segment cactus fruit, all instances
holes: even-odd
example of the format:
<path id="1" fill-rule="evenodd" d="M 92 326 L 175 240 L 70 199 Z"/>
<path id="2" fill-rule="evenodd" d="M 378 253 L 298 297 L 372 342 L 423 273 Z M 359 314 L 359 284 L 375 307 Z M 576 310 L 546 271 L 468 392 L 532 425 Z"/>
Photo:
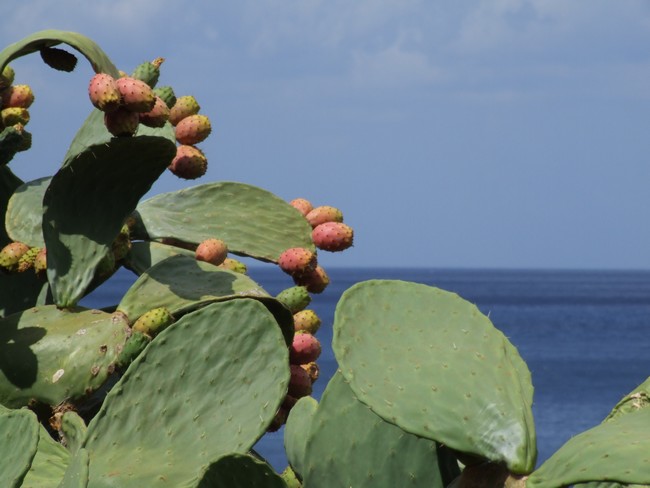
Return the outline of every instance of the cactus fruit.
<path id="1" fill-rule="evenodd" d="M 168 309 L 164 307 L 159 307 L 148 311 L 138 318 L 132 326 L 132 330 L 153 337 L 173 323 L 174 319 Z"/>
<path id="2" fill-rule="evenodd" d="M 194 97 L 190 95 L 178 97 L 174 105 L 172 106 L 170 114 L 170 123 L 175 126 L 183 119 L 188 116 L 197 114 L 200 110 L 200 106 Z"/>
<path id="3" fill-rule="evenodd" d="M 17 107 L 26 109 L 30 107 L 34 100 L 34 95 L 30 85 L 12 85 L 2 92 L 2 108 Z"/>
<path id="4" fill-rule="evenodd" d="M 15 72 L 11 66 L 6 65 L 0 75 L 0 90 L 4 89 L 10 86 L 14 82 L 15 76 Z"/>
<path id="5" fill-rule="evenodd" d="M 185 145 L 177 146 L 177 151 L 176 155 L 170 164 L 168 168 L 172 173 L 181 178 L 186 179 L 195 179 L 204 175 L 207 170 L 207 159 L 201 150 L 193 146 Z"/>
<path id="6" fill-rule="evenodd" d="M 226 257 L 223 263 L 218 266 L 232 271 L 243 274 L 247 274 L 247 268 L 246 264 L 236 259 Z"/>
<path id="7" fill-rule="evenodd" d="M 299 365 L 291 364 L 290 367 L 290 379 L 288 387 L 288 394 L 295 398 L 301 398 L 310 395 L 312 392 L 312 382 L 308 372 Z"/>
<path id="8" fill-rule="evenodd" d="M 203 241 L 198 245 L 195 252 L 195 256 L 197 260 L 204 261 L 212 264 L 218 266 L 223 263 L 227 256 L 228 250 L 226 243 L 222 240 L 214 238 L 210 238 Z"/>
<path id="9" fill-rule="evenodd" d="M 309 212 L 305 216 L 308 221 L 313 228 L 323 223 L 328 222 L 343 222 L 343 215 L 341 211 L 337 208 L 330 206 L 321 206 L 314 208 Z"/>
<path id="10" fill-rule="evenodd" d="M 313 209 L 313 205 L 307 200 L 303 198 L 297 198 L 290 201 L 290 205 L 297 209 L 304 217 Z"/>
<path id="11" fill-rule="evenodd" d="M 20 107 L 8 107 L 0 110 L 0 116 L 1 122 L 4 127 L 20 124 L 23 126 L 27 124 L 30 120 L 30 116 L 28 110 L 24 108 Z"/>
<path id="12" fill-rule="evenodd" d="M 326 222 L 315 227 L 312 232 L 312 238 L 315 245 L 320 249 L 332 252 L 337 252 L 342 251 L 352 246 L 353 242 L 353 229 L 349 226 L 340 222 Z"/>
<path id="13" fill-rule="evenodd" d="M 32 268 L 33 268 L 36 256 L 37 256 L 41 249 L 42 248 L 36 247 L 32 247 L 26 252 L 21 256 L 18 262 L 17 271 L 20 272 L 24 272 Z"/>
<path id="14" fill-rule="evenodd" d="M 0 252 L 0 268 L 1 268 L 9 272 L 17 271 L 20 259 L 23 255 L 29 251 L 29 246 L 21 242 L 13 242 L 6 245 Z"/>
<path id="15" fill-rule="evenodd" d="M 106 127 L 111 134 L 117 137 L 126 137 L 133 136 L 137 130 L 139 123 L 139 113 L 130 111 L 124 107 L 120 107 L 115 110 L 104 113 L 104 122 Z"/>
<path id="16" fill-rule="evenodd" d="M 194 145 L 199 143 L 206 139 L 211 132 L 211 124 L 209 119 L 207 116 L 199 114 L 194 114 L 184 118 L 177 123 L 175 129 L 175 135 L 178 142 L 185 145 Z"/>
<path id="17" fill-rule="evenodd" d="M 315 269 L 310 273 L 296 278 L 294 280 L 297 285 L 305 286 L 310 293 L 318 294 L 323 292 L 330 283 L 329 277 L 324 269 L 318 264 Z"/>
<path id="18" fill-rule="evenodd" d="M 318 364 L 314 361 L 308 363 L 299 365 L 309 374 L 312 384 L 316 382 L 319 377 L 320 371 Z"/>
<path id="19" fill-rule="evenodd" d="M 297 312 L 293 314 L 294 324 L 294 328 L 296 332 L 306 332 L 313 335 L 317 332 L 321 325 L 321 320 L 318 316 L 314 310 L 309 309 L 305 309 Z"/>
<path id="20" fill-rule="evenodd" d="M 28 131 L 25 130 L 23 124 L 15 124 L 13 127 L 15 128 L 22 138 L 20 142 L 16 147 L 16 151 L 19 152 L 25 151 L 31 148 L 32 144 L 32 134 Z"/>
<path id="21" fill-rule="evenodd" d="M 51 47 L 42 47 L 40 50 L 40 54 L 43 61 L 50 67 L 59 71 L 72 72 L 76 66 L 78 60 L 74 54 L 62 49 Z"/>
<path id="22" fill-rule="evenodd" d="M 154 94 L 159 97 L 164 101 L 168 108 L 172 108 L 176 102 L 176 97 L 173 88 L 170 86 L 162 86 L 154 89 Z"/>
<path id="23" fill-rule="evenodd" d="M 47 252 L 45 246 L 39 250 L 39 251 L 34 260 L 33 265 L 34 270 L 37 276 L 42 277 L 46 276 L 47 268 Z"/>
<path id="24" fill-rule="evenodd" d="M 115 260 L 119 261 L 125 258 L 128 254 L 131 248 L 130 231 L 128 225 L 124 224 L 120 232 L 114 240 L 111 247 Z"/>
<path id="25" fill-rule="evenodd" d="M 134 112 L 149 112 L 154 108 L 155 100 L 155 96 L 151 87 L 146 83 L 140 80 L 128 76 L 117 79 L 116 83 L 122 99 L 122 105 L 128 110 Z"/>
<path id="26" fill-rule="evenodd" d="M 278 265 L 284 272 L 294 277 L 304 276 L 312 272 L 317 267 L 317 258 L 315 253 L 305 248 L 296 247 L 294 248 L 290 248 L 282 252 L 278 259 Z"/>
<path id="27" fill-rule="evenodd" d="M 306 332 L 295 333 L 292 344 L 289 350 L 291 364 L 296 364 L 300 365 L 309 363 L 317 360 L 321 353 L 321 345 L 317 338 L 311 334 Z"/>
<path id="28" fill-rule="evenodd" d="M 293 286 L 282 291 L 275 297 L 279 301 L 294 314 L 306 308 L 311 302 L 311 297 L 305 287 L 301 286 Z"/>
<path id="29" fill-rule="evenodd" d="M 92 104 L 98 109 L 104 112 L 111 112 L 117 110 L 121 103 L 121 95 L 117 86 L 116 80 L 111 76 L 105 73 L 97 73 L 90 81 L 88 89 L 89 97 Z"/>
<path id="30" fill-rule="evenodd" d="M 153 108 L 148 112 L 139 113 L 139 118 L 141 123 L 149 127 L 159 128 L 164 126 L 169 119 L 170 110 L 162 98 L 155 96 L 155 102 Z"/>
<path id="31" fill-rule="evenodd" d="M 164 62 L 164 58 L 157 58 L 150 62 L 144 62 L 137 66 L 131 75 L 132 78 L 145 82 L 152 88 L 157 84 L 160 74 L 160 65 Z"/>

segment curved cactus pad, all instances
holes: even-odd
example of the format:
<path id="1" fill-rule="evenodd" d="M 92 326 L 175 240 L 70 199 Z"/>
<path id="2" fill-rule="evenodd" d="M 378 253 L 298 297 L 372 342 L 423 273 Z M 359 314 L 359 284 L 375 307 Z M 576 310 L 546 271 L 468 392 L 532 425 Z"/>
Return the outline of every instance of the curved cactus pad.
<path id="1" fill-rule="evenodd" d="M 151 487 L 189 486 L 189 481 L 198 480 L 207 467 L 222 456 L 233 452 L 246 453 L 267 429 L 286 393 L 289 379 L 288 350 L 272 315 L 261 303 L 249 298 L 212 304 L 185 316 L 159 334 L 133 363 L 107 396 L 100 411 L 89 425 L 85 445 L 90 454 L 90 486 Z"/>
<path id="2" fill-rule="evenodd" d="M 74 411 L 66 411 L 61 418 L 61 425 L 60 429 L 63 435 L 67 449 L 74 454 L 78 451 L 84 440 L 87 431 L 87 427 L 83 419 Z"/>
<path id="3" fill-rule="evenodd" d="M 631 392 L 621 399 L 606 418 L 605 421 L 609 421 L 629 413 L 637 411 L 641 409 L 650 407 L 650 377 Z"/>
<path id="4" fill-rule="evenodd" d="M 286 485 L 280 476 L 266 463 L 246 454 L 233 453 L 224 456 L 210 466 L 197 486 L 197 488 L 248 488 L 253 487 L 276 488 L 286 488 Z"/>
<path id="5" fill-rule="evenodd" d="M 288 461 L 294 472 L 302 476 L 305 464 L 304 459 L 307 439 L 310 431 L 311 423 L 318 406 L 318 402 L 310 396 L 306 396 L 299 399 L 290 412 L 285 426 L 284 437 L 284 445 Z"/>
<path id="6" fill-rule="evenodd" d="M 48 275 L 55 303 L 62 307 L 73 306 L 82 296 L 93 279 L 95 270 L 102 259 L 109 251 L 125 220 L 154 182 L 166 168 L 175 153 L 175 144 L 165 137 L 140 136 L 131 138 L 114 138 L 107 144 L 92 146 L 83 152 L 67 166 L 60 169 L 52 179 L 44 199 L 43 233 L 47 251 Z"/>
<path id="7" fill-rule="evenodd" d="M 19 178 L 6 166 L 0 166 L 0 215 L 5 215 L 9 201 L 15 190 L 23 184 L 23 181 Z M 4 221 L 0 221 L 0 246 L 4 247 L 10 240 L 5 228 Z"/>
<path id="8" fill-rule="evenodd" d="M 85 488 L 88 486 L 89 472 L 89 457 L 87 449 L 80 448 L 72 458 L 61 483 L 57 488 Z"/>
<path id="9" fill-rule="evenodd" d="M 22 185 L 18 188 L 9 200 L 5 220 L 6 229 L 8 234 L 13 241 L 23 242 L 31 247 L 44 247 L 44 242 L 42 232 L 42 223 L 43 201 L 45 192 L 51 180 L 51 177 L 44 177 L 29 182 Z"/>
<path id="10" fill-rule="evenodd" d="M 421 284 L 387 280 L 374 280 L 356 284 L 344 293 L 336 308 L 333 347 L 342 372 L 355 394 L 377 414 L 408 432 L 434 440 L 459 451 L 474 454 L 494 461 L 505 462 L 512 473 L 525 474 L 533 470 L 536 458 L 536 441 L 531 409 L 533 392 L 529 371 L 514 347 L 476 307 L 455 294 Z"/>
<path id="11" fill-rule="evenodd" d="M 30 468 L 22 483 L 21 487 L 26 488 L 57 488 L 64 476 L 71 459 L 70 453 L 60 444 L 52 439 L 47 431 L 41 425 L 39 428 L 39 441 L 37 451 Z"/>
<path id="12" fill-rule="evenodd" d="M 302 247 L 314 250 L 311 234 L 311 227 L 304 217 L 286 202 L 269 192 L 254 186 L 232 182 L 210 183 L 159 195 L 143 202 L 138 207 L 139 221 L 133 234 L 137 238 L 152 240 L 174 238 L 197 245 L 207 238 L 218 238 L 226 242 L 230 252 L 275 262 L 282 252 L 291 247 Z"/>
<path id="13" fill-rule="evenodd" d="M 22 486 L 22 482 L 36 454 L 39 438 L 39 425 L 34 413 L 28 410 L 12 410 L 0 412 L 0 441 L 6 452 L 0 458 L 0 486 L 10 488 Z"/>
<path id="14" fill-rule="evenodd" d="M 629 484 L 650 484 L 650 408 L 644 408 L 635 412 L 625 414 L 597 426 L 570 439 L 538 469 L 527 479 L 527 486 L 531 488 L 552 488 L 584 482 L 605 480 Z"/>
<path id="15" fill-rule="evenodd" d="M 148 269 L 158 263 L 168 258 L 179 254 L 193 258 L 195 257 L 195 253 L 186 249 L 170 245 L 149 241 L 133 242 L 130 250 L 125 260 L 125 266 L 130 269 L 136 274 L 140 275 Z"/>
<path id="16" fill-rule="evenodd" d="M 390 487 L 412 486 L 417 487 L 442 487 L 442 482 L 437 462 L 436 442 L 406 432 L 376 415 L 357 399 L 341 375 L 337 372 L 328 384 L 312 420 L 311 427 L 307 435 L 306 450 L 302 475 L 305 488 L 338 486 L 343 487 L 355 486 Z"/>
<path id="17" fill-rule="evenodd" d="M 79 399 L 99 388 L 112 372 L 113 365 L 126 339 L 127 323 L 122 314 L 110 314 L 96 310 L 81 309 L 61 310 L 53 306 L 43 306 L 17 313 L 0 320 L 0 403 L 10 407 L 24 406 L 33 399 L 55 406 L 67 399 Z"/>

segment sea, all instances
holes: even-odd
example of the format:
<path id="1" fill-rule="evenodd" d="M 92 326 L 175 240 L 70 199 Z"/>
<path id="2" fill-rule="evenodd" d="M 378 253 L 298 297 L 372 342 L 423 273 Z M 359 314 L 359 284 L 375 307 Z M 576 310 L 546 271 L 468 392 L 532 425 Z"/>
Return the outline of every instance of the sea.
<path id="1" fill-rule="evenodd" d="M 533 411 L 537 434 L 538 466 L 572 437 L 600 423 L 619 400 L 650 376 L 650 271 L 441 269 L 377 268 L 332 268 L 327 270 L 332 282 L 323 294 L 315 295 L 310 306 L 320 316 L 323 324 L 317 334 L 324 348 L 320 358 L 321 376 L 314 385 L 313 396 L 318 399 L 337 367 L 331 348 L 332 326 L 336 304 L 344 291 L 355 283 L 371 279 L 392 279 L 422 283 L 455 292 L 478 307 L 514 344 L 530 369 L 535 389 Z M 82 302 L 87 307 L 101 307 L 116 303 L 136 277 L 129 272 L 121 269 L 115 276 Z M 274 433 L 267 433 L 254 448 L 280 472 L 286 467 L 283 443 L 283 428 Z M 274 266 L 249 268 L 249 275 L 272 295 L 291 285 L 291 280 Z"/>

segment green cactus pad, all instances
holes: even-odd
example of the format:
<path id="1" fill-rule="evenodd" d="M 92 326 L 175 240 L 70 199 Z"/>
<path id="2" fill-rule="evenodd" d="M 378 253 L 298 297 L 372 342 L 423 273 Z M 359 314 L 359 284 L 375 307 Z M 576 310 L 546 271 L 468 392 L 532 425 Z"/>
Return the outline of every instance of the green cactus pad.
<path id="1" fill-rule="evenodd" d="M 246 454 L 233 453 L 225 455 L 211 465 L 204 474 L 197 488 L 248 488 L 252 487 L 275 488 L 286 488 L 286 485 L 280 476 L 266 463 Z"/>
<path id="2" fill-rule="evenodd" d="M 373 280 L 356 284 L 344 293 L 336 308 L 333 343 L 333 348 L 342 372 L 355 394 L 377 414 L 408 432 L 437 441 L 456 450 L 507 464 L 511 472 L 525 475 L 534 469 L 536 457 L 536 441 L 531 408 L 533 391 L 529 371 L 514 347 L 476 307 L 455 294 L 421 284 L 387 280 Z"/>
<path id="3" fill-rule="evenodd" d="M 612 420 L 626 414 L 640 410 L 640 409 L 650 407 L 650 377 L 631 392 L 621 399 L 606 418 L 605 422 Z"/>
<path id="4" fill-rule="evenodd" d="M 0 166 L 0 215 L 5 215 L 7 210 L 9 200 L 17 188 L 23 184 L 23 181 L 19 178 L 6 166 Z M 11 241 L 8 235 L 5 228 L 4 220 L 0 220 L 0 249 Z"/>
<path id="5" fill-rule="evenodd" d="M 32 272 L 25 272 L 11 275 L 0 274 L 0 318 L 37 306 L 44 305 L 52 302 L 49 292 L 49 287 L 47 282 L 39 278 Z"/>
<path id="6" fill-rule="evenodd" d="M 15 127 L 13 125 L 6 127 L 0 131 L 0 167 L 8 164 L 21 149 L 24 145 L 26 131 L 24 129 Z M 0 123 L 0 128 L 2 127 L 2 123 Z"/>
<path id="7" fill-rule="evenodd" d="M 565 444 L 527 479 L 527 488 L 549 488 L 593 481 L 607 481 L 630 484 L 650 484 L 650 408 L 643 408 L 637 411 L 620 416 L 597 426 L 572 438 Z"/>
<path id="8" fill-rule="evenodd" d="M 258 284 L 247 276 L 200 261 L 188 256 L 178 255 L 159 262 L 141 275 L 126 293 L 117 308 L 127 315 L 131 323 L 152 308 L 166 307 L 173 316 L 177 317 L 213 302 L 245 297 L 253 298 L 263 301 L 276 316 L 285 336 L 290 340 L 293 336 L 293 321 L 290 313 L 275 300 Z"/>
<path id="9" fill-rule="evenodd" d="M 57 488 L 85 488 L 88 486 L 89 472 L 89 455 L 86 449 L 80 448 L 72 458 L 63 479 Z"/>
<path id="10" fill-rule="evenodd" d="M 46 191 L 52 177 L 43 177 L 24 184 L 17 188 L 15 192 L 9 200 L 5 218 L 5 223 L 7 232 L 12 240 L 25 243 L 31 247 L 42 247 L 45 245 L 42 233 L 42 222 L 43 200 Z"/>
<path id="11" fill-rule="evenodd" d="M 203 240 L 214 237 L 225 241 L 230 252 L 272 262 L 276 262 L 281 253 L 288 248 L 301 247 L 315 250 L 311 237 L 311 226 L 293 207 L 268 191 L 246 184 L 230 182 L 204 184 L 173 192 L 158 195 L 141 203 L 137 209 L 139 220 L 134 230 L 135 238 L 147 240 L 159 240 L 166 237 L 175 238 L 198 245 Z"/>
<path id="12" fill-rule="evenodd" d="M 106 397 L 101 409 L 89 425 L 85 445 L 90 454 L 90 486 L 151 487 L 189 486 L 189 481 L 198 479 L 208 466 L 225 454 L 246 453 L 265 432 L 286 393 L 289 377 L 287 348 L 273 317 L 261 303 L 250 298 L 212 304 L 183 317 L 159 335 L 132 364 Z"/>
<path id="13" fill-rule="evenodd" d="M 22 486 L 22 482 L 28 471 L 36 454 L 39 441 L 39 425 L 34 413 L 28 410 L 3 410 L 0 414 L 0 444 L 6 450 L 0 458 L 0 486 L 10 488 Z"/>
<path id="14" fill-rule="evenodd" d="M 288 461 L 293 470 L 299 474 L 303 473 L 305 464 L 304 459 L 307 439 L 310 431 L 311 422 L 318 407 L 318 402 L 312 397 L 307 396 L 299 399 L 297 403 L 293 406 L 290 412 L 285 426 L 284 437 L 284 445 Z"/>
<path id="15" fill-rule="evenodd" d="M 115 361 L 125 341 L 128 324 L 121 313 L 110 314 L 96 310 L 80 309 L 62 310 L 51 305 L 35 308 L 11 315 L 0 321 L 0 403 L 9 407 L 19 407 L 27 404 L 33 399 L 55 406 L 66 400 L 79 399 L 96 390 L 104 383 L 113 370 Z"/>
<path id="16" fill-rule="evenodd" d="M 39 425 L 39 441 L 37 451 L 29 470 L 20 488 L 57 488 L 64 476 L 67 468 L 70 462 L 70 453 L 60 444 L 53 440 L 45 429 Z"/>
<path id="17" fill-rule="evenodd" d="M 60 427 L 66 446 L 67 450 L 74 454 L 79 450 L 85 438 L 87 430 L 87 427 L 84 421 L 78 414 L 73 411 L 66 411 L 61 418 L 61 427 Z"/>
<path id="18" fill-rule="evenodd" d="M 148 269 L 161 261 L 173 256 L 182 255 L 193 258 L 195 257 L 195 253 L 186 249 L 171 245 L 148 241 L 140 241 L 132 243 L 131 249 L 125 260 L 125 266 L 136 274 L 140 275 Z"/>
<path id="19" fill-rule="evenodd" d="M 110 252 L 113 240 L 118 235 L 127 216 L 133 211 L 138 201 L 150 188 L 152 184 L 166 168 L 175 153 L 175 145 L 167 138 L 148 136 L 139 136 L 132 138 L 115 138 L 109 143 L 88 148 L 53 177 L 44 199 L 43 232 L 47 253 L 48 275 L 55 303 L 63 308 L 73 306 L 83 296 L 93 279 L 95 270 L 105 255 Z"/>
<path id="20" fill-rule="evenodd" d="M 337 372 L 327 386 L 312 420 L 307 439 L 302 476 L 304 488 L 361 486 L 384 487 L 420 486 L 425 487 L 442 487 L 441 477 L 437 463 L 436 442 L 407 433 L 376 415 L 357 399 L 341 375 Z"/>

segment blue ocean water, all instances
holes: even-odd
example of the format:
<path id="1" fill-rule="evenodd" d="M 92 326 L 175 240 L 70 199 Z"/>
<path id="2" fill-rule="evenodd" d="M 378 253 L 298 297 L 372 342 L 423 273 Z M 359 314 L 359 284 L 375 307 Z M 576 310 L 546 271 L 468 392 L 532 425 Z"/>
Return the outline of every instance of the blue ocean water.
<path id="1" fill-rule="evenodd" d="M 317 335 L 325 348 L 319 361 L 322 377 L 314 384 L 314 394 L 318 399 L 337 366 L 330 346 L 335 305 L 342 293 L 355 283 L 369 279 L 398 279 L 427 284 L 455 292 L 478 306 L 518 349 L 531 371 L 535 392 L 533 410 L 537 432 L 539 456 L 538 464 L 542 462 L 571 437 L 600 423 L 619 399 L 650 376 L 650 357 L 647 352 L 650 327 L 650 271 L 566 271 L 488 270 L 386 269 L 328 269 L 332 285 L 323 293 L 315 296 L 311 306 L 324 322 Z M 121 272 L 84 302 L 86 306 L 98 307 L 117 302 L 124 291 L 135 278 L 127 272 Z M 286 466 L 281 431 L 265 435 L 255 448 L 280 471 Z M 274 266 L 253 268 L 248 273 L 270 293 L 275 294 L 293 283 Z"/>

